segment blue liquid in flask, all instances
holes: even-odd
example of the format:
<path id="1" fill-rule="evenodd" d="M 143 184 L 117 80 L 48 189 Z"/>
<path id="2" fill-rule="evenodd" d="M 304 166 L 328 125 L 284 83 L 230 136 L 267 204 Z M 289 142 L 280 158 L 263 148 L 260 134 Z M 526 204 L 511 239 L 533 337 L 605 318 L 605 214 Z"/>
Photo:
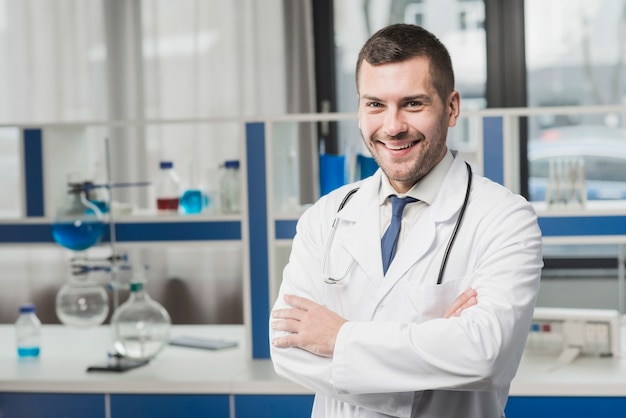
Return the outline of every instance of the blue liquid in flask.
<path id="1" fill-rule="evenodd" d="M 184 211 L 184 212 L 189 214 L 194 213 L 200 213 L 204 207 L 208 206 L 208 197 L 201 192 L 200 190 L 196 189 L 190 189 L 185 191 L 183 195 L 180 199 L 180 204 Z"/>
<path id="2" fill-rule="evenodd" d="M 28 357 L 38 357 L 40 353 L 40 348 L 38 347 L 19 347 L 17 351 L 18 351 L 18 356 L 23 358 Z"/>
<path id="3" fill-rule="evenodd" d="M 84 250 L 98 243 L 105 232 L 105 226 L 103 222 L 98 220 L 90 220 L 88 221 L 78 220 L 63 222 L 57 222 L 52 225 L 52 234 L 55 241 L 60 245 L 71 250 L 78 251 Z"/>

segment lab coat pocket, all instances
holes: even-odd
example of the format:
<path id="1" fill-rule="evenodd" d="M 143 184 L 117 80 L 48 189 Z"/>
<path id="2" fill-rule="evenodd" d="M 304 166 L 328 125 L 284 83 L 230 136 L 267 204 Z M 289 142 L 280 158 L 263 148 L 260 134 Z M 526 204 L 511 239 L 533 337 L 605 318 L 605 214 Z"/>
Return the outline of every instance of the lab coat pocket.
<path id="1" fill-rule="evenodd" d="M 464 277 L 453 280 L 448 279 L 441 284 L 436 284 L 416 283 L 408 294 L 412 305 L 416 312 L 416 317 L 417 322 L 421 322 L 432 319 L 438 318 L 442 318 L 445 312 L 452 304 L 459 295 L 469 287 L 469 277 Z"/>

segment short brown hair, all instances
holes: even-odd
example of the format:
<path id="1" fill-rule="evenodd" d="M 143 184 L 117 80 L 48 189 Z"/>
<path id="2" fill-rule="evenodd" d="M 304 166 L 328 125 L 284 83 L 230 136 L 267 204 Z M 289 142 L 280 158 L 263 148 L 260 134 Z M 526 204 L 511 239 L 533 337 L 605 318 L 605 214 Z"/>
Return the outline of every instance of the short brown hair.
<path id="1" fill-rule="evenodd" d="M 358 91 L 358 79 L 361 65 L 364 60 L 373 66 L 404 61 L 416 57 L 425 57 L 429 59 L 430 63 L 429 67 L 433 84 L 441 98 L 444 102 L 449 93 L 454 90 L 454 74 L 450 56 L 448 51 L 441 41 L 430 32 L 420 26 L 408 24 L 394 24 L 381 29 L 369 38 L 362 48 L 359 54 L 356 67 L 356 82 Z"/>

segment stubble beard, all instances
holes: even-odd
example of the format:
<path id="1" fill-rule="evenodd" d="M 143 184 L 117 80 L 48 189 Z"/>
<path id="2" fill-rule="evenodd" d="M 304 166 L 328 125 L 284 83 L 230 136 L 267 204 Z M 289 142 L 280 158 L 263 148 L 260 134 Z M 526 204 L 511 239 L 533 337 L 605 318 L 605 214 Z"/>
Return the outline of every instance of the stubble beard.
<path id="1" fill-rule="evenodd" d="M 436 166 L 443 157 L 446 146 L 445 136 L 442 140 L 443 132 L 438 133 L 438 138 L 435 142 L 431 141 L 426 143 L 427 139 L 419 132 L 417 136 L 413 136 L 412 141 L 420 140 L 420 142 L 414 146 L 426 145 L 422 152 L 410 160 L 387 164 L 381 164 L 382 159 L 376 149 L 376 145 L 382 137 L 373 135 L 369 140 L 365 140 L 361 131 L 361 135 L 372 156 L 378 165 L 389 179 L 401 183 L 413 185 L 415 184 Z M 406 168 L 403 172 L 391 173 L 390 170 L 397 168 L 400 164 Z M 413 162 L 410 166 L 405 165 L 409 162 Z M 383 139 L 389 140 L 389 137 Z"/>

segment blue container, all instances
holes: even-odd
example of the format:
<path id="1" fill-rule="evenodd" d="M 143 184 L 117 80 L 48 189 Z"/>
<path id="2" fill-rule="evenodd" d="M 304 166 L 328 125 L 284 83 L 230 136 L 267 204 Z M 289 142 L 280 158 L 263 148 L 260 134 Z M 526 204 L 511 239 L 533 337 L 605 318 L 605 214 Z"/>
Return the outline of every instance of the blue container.
<path id="1" fill-rule="evenodd" d="M 346 184 L 346 177 L 345 156 L 341 155 L 336 155 L 324 154 L 320 156 L 319 170 L 320 180 L 320 192 L 322 196 Z"/>
<path id="2" fill-rule="evenodd" d="M 188 214 L 201 213 L 205 207 L 207 207 L 209 203 L 208 198 L 201 190 L 197 189 L 187 189 L 184 193 L 180 199 L 180 204 L 183 209 L 184 213 Z"/>
<path id="3" fill-rule="evenodd" d="M 374 174 L 379 167 L 373 157 L 363 155 L 358 153 L 357 158 L 357 162 L 358 178 L 363 179 L 370 176 Z"/>

